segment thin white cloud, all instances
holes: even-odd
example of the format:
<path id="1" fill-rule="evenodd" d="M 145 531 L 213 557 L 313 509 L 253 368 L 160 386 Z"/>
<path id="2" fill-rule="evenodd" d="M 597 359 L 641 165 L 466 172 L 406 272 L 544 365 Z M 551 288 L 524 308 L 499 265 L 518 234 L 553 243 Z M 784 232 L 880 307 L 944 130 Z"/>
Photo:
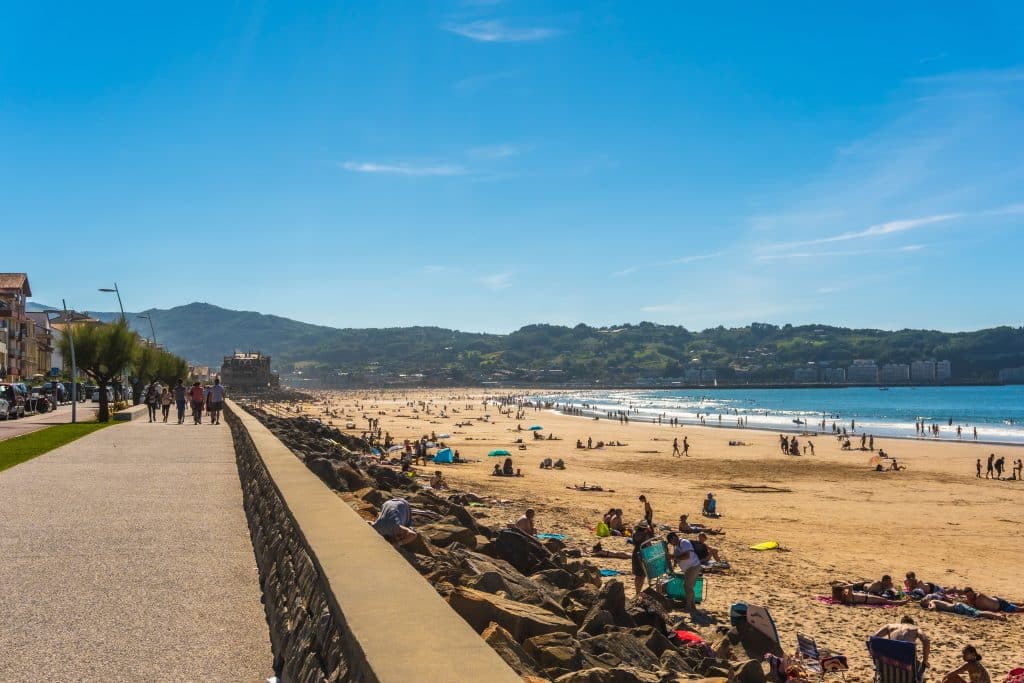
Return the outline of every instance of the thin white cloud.
<path id="1" fill-rule="evenodd" d="M 560 35 L 561 31 L 557 29 L 546 27 L 533 27 L 515 28 L 507 26 L 501 20 L 479 20 L 461 24 L 449 24 L 443 27 L 445 30 L 478 42 L 523 42 L 543 40 Z"/>
<path id="2" fill-rule="evenodd" d="M 714 252 L 714 253 L 691 255 L 675 259 L 659 262 L 639 265 L 612 272 L 616 276 L 625 276 L 639 271 L 668 266 L 679 265 L 715 258 L 724 255 L 724 251 Z"/>
<path id="3" fill-rule="evenodd" d="M 757 257 L 757 261 L 767 261 L 795 259 L 835 258 L 879 254 L 906 253 L 924 250 L 927 245 L 913 244 L 889 249 L 868 249 L 835 251 L 793 252 L 777 254 L 764 254 Z"/>
<path id="4" fill-rule="evenodd" d="M 470 149 L 468 153 L 474 157 L 492 160 L 498 160 L 517 156 L 522 153 L 522 148 L 516 145 L 510 144 L 495 144 L 477 147 Z"/>
<path id="5" fill-rule="evenodd" d="M 479 277 L 477 281 L 489 289 L 496 290 L 505 289 L 511 286 L 511 280 L 512 274 L 509 272 L 502 272 Z"/>
<path id="6" fill-rule="evenodd" d="M 671 304 L 657 304 L 655 305 L 650 305 L 641 307 L 640 311 L 647 313 L 675 312 L 680 310 L 679 305 Z"/>
<path id="7" fill-rule="evenodd" d="M 349 171 L 361 173 L 395 175 L 410 177 L 443 177 L 458 176 L 467 174 L 467 170 L 462 166 L 450 164 L 428 165 L 419 165 L 401 162 L 389 164 L 384 163 L 347 161 L 340 164 L 341 168 Z"/>
<path id="8" fill-rule="evenodd" d="M 911 83 L 927 85 L 938 85 L 967 83 L 976 84 L 1000 84 L 1024 81 L 1024 66 L 1015 66 L 1002 69 L 970 70 L 954 71 L 909 79 Z"/>
<path id="9" fill-rule="evenodd" d="M 783 249 L 832 243 L 888 235 L 908 231 L 928 225 L 946 222 L 961 218 L 967 215 L 963 213 L 950 213 L 909 219 L 895 220 L 870 226 L 863 230 L 822 238 L 771 245 L 767 248 L 774 249 Z"/>

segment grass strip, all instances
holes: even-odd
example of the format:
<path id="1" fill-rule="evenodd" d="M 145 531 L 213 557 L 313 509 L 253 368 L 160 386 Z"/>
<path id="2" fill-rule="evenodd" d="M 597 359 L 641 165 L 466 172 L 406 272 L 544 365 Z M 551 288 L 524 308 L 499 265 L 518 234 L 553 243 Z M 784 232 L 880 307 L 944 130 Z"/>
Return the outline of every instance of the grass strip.
<path id="1" fill-rule="evenodd" d="M 0 441 L 0 472 L 36 457 L 115 423 L 111 421 L 106 423 L 90 422 L 70 424 L 59 424 L 32 432 Z"/>

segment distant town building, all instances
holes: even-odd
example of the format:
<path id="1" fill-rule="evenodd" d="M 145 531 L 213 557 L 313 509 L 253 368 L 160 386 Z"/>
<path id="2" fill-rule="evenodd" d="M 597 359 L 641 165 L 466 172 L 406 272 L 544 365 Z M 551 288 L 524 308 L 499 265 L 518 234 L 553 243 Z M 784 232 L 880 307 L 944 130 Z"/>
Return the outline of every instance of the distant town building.
<path id="1" fill-rule="evenodd" d="M 61 367 L 54 362 L 54 333 L 47 312 L 27 312 L 26 341 L 26 375 L 30 377 L 37 375 L 49 376 L 53 367 Z"/>
<path id="2" fill-rule="evenodd" d="M 706 383 L 710 383 L 716 381 L 717 375 L 716 370 L 712 368 L 713 369 L 702 369 L 700 376 L 702 382 Z"/>
<path id="3" fill-rule="evenodd" d="M 910 381 L 910 366 L 907 364 L 890 363 L 884 365 L 882 369 L 882 379 L 885 384 L 895 384 L 906 383 Z"/>
<path id="4" fill-rule="evenodd" d="M 936 382 L 949 382 L 952 378 L 951 362 L 947 360 L 943 360 L 936 363 Z"/>
<path id="5" fill-rule="evenodd" d="M 911 362 L 910 369 L 910 379 L 916 383 L 934 383 L 936 380 L 936 363 L 933 361 L 919 361 Z"/>
<path id="6" fill-rule="evenodd" d="M 815 366 L 798 367 L 794 371 L 794 381 L 800 383 L 816 383 L 818 380 L 818 371 Z"/>
<path id="7" fill-rule="evenodd" d="M 824 373 L 824 382 L 832 384 L 842 384 L 847 382 L 847 373 L 845 368 L 837 367 L 835 368 L 825 368 Z"/>
<path id="8" fill-rule="evenodd" d="M 879 377 L 879 370 L 876 364 L 873 360 L 855 360 L 851 366 L 847 369 L 847 376 L 848 382 L 856 384 L 877 384 Z"/>
<path id="9" fill-rule="evenodd" d="M 26 364 L 27 360 L 26 348 L 29 343 L 28 335 L 30 322 L 26 315 L 25 306 L 27 298 L 32 295 L 27 273 L 0 273 L 0 378 L 9 381 L 23 381 L 28 377 Z"/>
<path id="10" fill-rule="evenodd" d="M 998 374 L 1000 382 L 1004 384 L 1024 384 L 1024 367 L 1018 367 L 1014 368 L 1004 368 L 1000 370 Z"/>
<path id="11" fill-rule="evenodd" d="M 222 383 L 231 389 L 242 390 L 258 390 L 277 386 L 279 382 L 278 376 L 271 372 L 271 357 L 258 352 L 245 353 L 237 352 L 224 358 L 220 374 Z"/>

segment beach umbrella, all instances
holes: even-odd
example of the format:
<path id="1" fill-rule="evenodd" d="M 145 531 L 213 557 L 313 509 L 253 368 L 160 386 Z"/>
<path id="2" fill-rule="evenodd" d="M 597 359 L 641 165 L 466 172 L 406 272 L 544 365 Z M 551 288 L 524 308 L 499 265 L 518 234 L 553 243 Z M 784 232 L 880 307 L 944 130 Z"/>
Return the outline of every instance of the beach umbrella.
<path id="1" fill-rule="evenodd" d="M 543 429 L 543 427 L 539 425 L 534 425 L 530 427 L 529 428 L 530 431 L 538 431 Z"/>
<path id="2" fill-rule="evenodd" d="M 446 433 L 441 433 L 443 434 L 439 434 L 438 437 L 439 439 L 443 439 L 450 438 L 450 434 Z"/>
<path id="3" fill-rule="evenodd" d="M 429 441 L 424 443 L 425 448 L 433 448 L 437 445 L 433 442 Z"/>
<path id="4" fill-rule="evenodd" d="M 403 447 L 398 445 L 394 445 L 387 449 L 389 453 L 392 452 L 399 451 L 403 449 Z"/>
<path id="5" fill-rule="evenodd" d="M 489 457 L 502 456 L 510 456 L 510 452 L 506 450 L 502 449 L 497 449 L 489 452 L 488 455 Z"/>

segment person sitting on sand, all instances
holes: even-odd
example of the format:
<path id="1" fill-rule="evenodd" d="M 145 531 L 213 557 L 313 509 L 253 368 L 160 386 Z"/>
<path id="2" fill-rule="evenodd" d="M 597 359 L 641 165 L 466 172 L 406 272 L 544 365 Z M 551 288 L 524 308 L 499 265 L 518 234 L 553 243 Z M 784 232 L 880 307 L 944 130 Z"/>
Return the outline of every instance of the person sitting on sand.
<path id="1" fill-rule="evenodd" d="M 492 472 L 492 476 L 503 476 L 502 470 L 500 465 L 496 463 L 494 466 L 494 470 Z"/>
<path id="2" fill-rule="evenodd" d="M 576 444 L 576 448 L 579 449 L 584 449 L 586 448 L 583 444 L 581 440 L 578 439 Z"/>
<path id="3" fill-rule="evenodd" d="M 630 553 L 622 551 L 610 551 L 603 548 L 600 541 L 593 546 L 591 553 L 593 557 L 620 559 L 628 559 L 631 557 Z"/>
<path id="4" fill-rule="evenodd" d="M 383 502 L 378 518 L 370 525 L 383 537 L 396 546 L 406 545 L 416 540 L 419 536 L 412 528 L 411 508 L 407 500 L 400 498 L 394 498 Z"/>
<path id="5" fill-rule="evenodd" d="M 606 521 L 612 534 L 622 536 L 625 532 L 623 521 L 622 519 L 623 513 L 623 509 L 614 509 L 609 519 Z"/>
<path id="6" fill-rule="evenodd" d="M 861 590 L 855 590 L 854 584 L 839 584 L 832 587 L 832 599 L 837 602 L 846 605 L 887 605 L 896 606 L 905 604 L 907 601 L 892 600 L 868 593 Z"/>
<path id="7" fill-rule="evenodd" d="M 441 470 L 437 470 L 429 481 L 429 485 L 432 489 L 439 490 L 449 489 L 448 483 L 444 480 Z"/>
<path id="8" fill-rule="evenodd" d="M 1008 620 L 1005 614 L 978 609 L 964 602 L 951 602 L 928 596 L 920 601 L 921 608 L 933 611 L 953 613 L 971 618 L 980 618 L 994 620 Z"/>
<path id="9" fill-rule="evenodd" d="M 964 601 L 976 608 L 984 611 L 1012 613 L 1019 611 L 1021 609 L 1018 605 L 999 597 L 992 597 L 985 594 L 976 592 L 970 587 L 965 587 L 963 590 Z"/>
<path id="10" fill-rule="evenodd" d="M 982 658 L 974 646 L 968 645 L 962 649 L 962 657 L 965 663 L 959 667 L 950 672 L 942 679 L 942 683 L 992 683 L 988 672 L 980 662 Z"/>
<path id="11" fill-rule="evenodd" d="M 905 470 L 907 466 L 902 466 L 898 465 L 896 458 L 891 458 L 891 463 L 889 469 L 891 471 L 896 471 Z"/>
<path id="12" fill-rule="evenodd" d="M 540 469 L 551 469 L 553 464 L 551 458 L 545 458 L 540 464 Z"/>
<path id="13" fill-rule="evenodd" d="M 553 467 L 554 469 L 565 470 L 566 467 L 563 459 L 558 459 L 558 460 L 554 462 Z"/>
<path id="14" fill-rule="evenodd" d="M 535 510 L 531 508 L 526 510 L 525 512 L 514 524 L 515 528 L 524 533 L 531 536 L 536 536 L 537 531 L 534 525 Z"/>
<path id="15" fill-rule="evenodd" d="M 515 476 L 514 466 L 511 458 L 506 458 L 503 464 L 502 471 L 503 476 Z"/>
<path id="16" fill-rule="evenodd" d="M 930 648 L 930 639 L 919 628 L 912 616 L 906 615 L 901 618 L 900 623 L 887 624 L 874 634 L 874 637 L 891 639 L 914 644 L 918 639 L 922 646 L 922 655 L 920 663 L 920 670 L 926 669 L 928 665 Z"/>
<path id="17" fill-rule="evenodd" d="M 707 545 L 708 536 L 704 533 L 700 533 L 696 540 L 690 540 L 701 564 L 706 564 L 710 561 L 721 562 L 718 549 Z"/>
<path id="18" fill-rule="evenodd" d="M 708 492 L 707 496 L 703 503 L 702 514 L 707 517 L 712 517 L 716 518 L 721 515 L 717 512 L 717 502 L 712 492 Z"/>

